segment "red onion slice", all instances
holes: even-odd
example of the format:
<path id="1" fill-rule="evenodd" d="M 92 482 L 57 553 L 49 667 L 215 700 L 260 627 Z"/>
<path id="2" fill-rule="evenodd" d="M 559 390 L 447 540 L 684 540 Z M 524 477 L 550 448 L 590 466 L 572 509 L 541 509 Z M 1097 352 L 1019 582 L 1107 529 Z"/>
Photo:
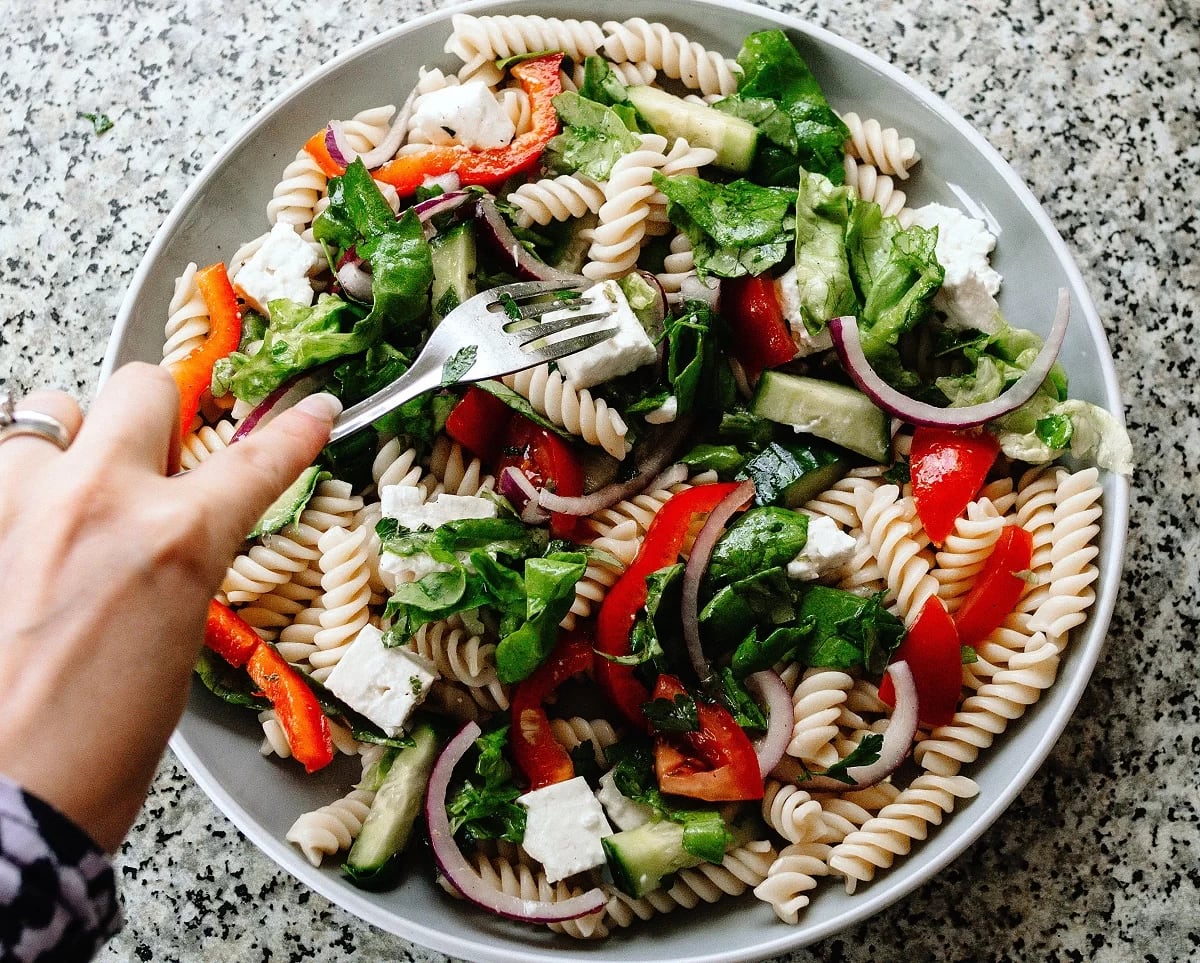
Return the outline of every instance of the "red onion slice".
<path id="1" fill-rule="evenodd" d="M 410 95 L 392 123 L 384 140 L 369 151 L 360 154 L 350 147 L 342 121 L 331 121 L 326 129 L 325 142 L 332 159 L 344 167 L 357 158 L 369 169 L 375 169 L 393 158 L 407 137 L 408 127 L 417 93 L 415 89 Z"/>
<path id="2" fill-rule="evenodd" d="M 426 796 L 425 813 L 433 854 L 441 872 L 466 899 L 500 916 L 524 922 L 543 924 L 567 921 L 596 912 L 605 906 L 607 898 L 600 888 L 594 888 L 580 895 L 559 901 L 548 901 L 525 899 L 506 893 L 487 884 L 472 867 L 454 840 L 446 808 L 446 796 L 453 770 L 482 731 L 476 722 L 468 722 L 444 748 L 432 771 Z"/>
<path id="3" fill-rule="evenodd" d="M 783 759 L 774 769 L 773 774 L 777 777 L 794 783 L 807 790 L 843 792 L 864 789 L 879 783 L 890 775 L 902 764 L 910 749 L 917 730 L 919 711 L 918 697 L 911 670 L 906 661 L 898 661 L 888 666 L 887 671 L 891 676 L 895 689 L 896 706 L 885 733 L 878 760 L 870 765 L 851 767 L 846 774 L 855 781 L 851 784 L 823 775 L 806 777 L 803 768 L 794 759 Z"/>
<path id="4" fill-rule="evenodd" d="M 347 167 L 357 154 L 347 143 L 345 133 L 340 121 L 331 120 L 326 128 L 325 137 L 325 145 L 333 161 L 343 167 Z"/>
<path id="5" fill-rule="evenodd" d="M 348 296 L 357 301 L 369 304 L 373 302 L 373 295 L 372 291 L 373 279 L 372 275 L 361 267 L 362 262 L 356 258 L 346 260 L 338 267 L 335 273 L 340 287 Z"/>
<path id="6" fill-rule="evenodd" d="M 754 497 L 755 491 L 753 480 L 748 480 L 741 483 L 710 512 L 694 543 L 685 568 L 682 584 L 681 619 L 689 660 L 700 681 L 708 678 L 711 669 L 703 651 L 699 634 L 698 617 L 698 601 L 701 580 L 710 560 L 714 547 L 724 531 L 727 522 L 747 502 Z"/>
<path id="7" fill-rule="evenodd" d="M 489 239 L 505 263 L 511 259 L 516 275 L 522 279 L 572 281 L 586 287 L 592 283 L 583 276 L 562 271 L 540 260 L 519 242 L 496 207 L 494 198 L 484 197 L 479 200 L 477 210 L 478 216 L 486 229 L 483 235 Z"/>
<path id="8" fill-rule="evenodd" d="M 690 429 L 693 420 L 688 416 L 664 426 L 661 434 L 647 434 L 645 441 L 650 453 L 638 466 L 635 476 L 627 481 L 610 484 L 590 494 L 576 497 L 568 497 L 542 490 L 538 492 L 538 501 L 542 508 L 549 511 L 578 516 L 587 516 L 644 491 L 651 480 L 659 476 L 667 466 L 673 462 L 679 447 Z"/>
<path id="9" fill-rule="evenodd" d="M 300 373 L 287 380 L 258 403 L 237 427 L 230 440 L 230 444 L 238 442 L 260 426 L 265 424 L 303 398 L 322 389 L 328 377 L 330 365 L 323 365 L 309 371 Z"/>
<path id="10" fill-rule="evenodd" d="M 977 426 L 1015 410 L 1033 397 L 1049 373 L 1062 347 L 1069 318 L 1069 295 L 1067 289 L 1060 289 L 1054 321 L 1042 349 L 1024 375 L 992 401 L 972 406 L 942 408 L 908 397 L 885 382 L 871 367 L 862 350 L 857 321 L 854 317 L 835 318 L 829 321 L 829 326 L 839 358 L 849 374 L 858 386 L 879 408 L 911 424 L 958 429 Z"/>
<path id="11" fill-rule="evenodd" d="M 550 516 L 538 505 L 539 491 L 525 473 L 515 466 L 508 466 L 501 473 L 499 481 L 500 493 L 510 501 L 517 510 L 521 520 L 527 524 L 538 525 L 546 523 Z"/>
<path id="12" fill-rule="evenodd" d="M 454 190 L 428 199 L 419 203 L 412 208 L 420 221 L 426 223 L 433 217 L 456 209 L 471 200 L 475 196 L 472 192 L 464 190 Z"/>
<path id="13" fill-rule="evenodd" d="M 764 670 L 748 676 L 745 681 L 746 688 L 764 704 L 768 717 L 768 729 L 754 744 L 761 773 L 764 778 L 779 764 L 791 739 L 793 727 L 793 704 L 791 696 L 779 675 L 772 670 Z"/>

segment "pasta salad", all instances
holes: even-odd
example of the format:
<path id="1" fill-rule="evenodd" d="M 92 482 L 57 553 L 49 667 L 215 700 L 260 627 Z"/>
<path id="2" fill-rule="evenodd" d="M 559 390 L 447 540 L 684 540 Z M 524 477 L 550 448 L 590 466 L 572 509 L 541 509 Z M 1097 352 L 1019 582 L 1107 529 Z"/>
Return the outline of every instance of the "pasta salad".
<path id="1" fill-rule="evenodd" d="M 443 888 L 492 912 L 581 938 L 598 938 L 660 913 L 750 891 L 795 924 L 822 876 L 865 885 L 978 792 L 969 767 L 1052 684 L 1071 635 L 1095 599 L 1102 470 L 1131 471 L 1128 439 L 1112 414 L 1071 397 L 1057 359 L 1070 309 L 1064 292 L 1045 339 L 1001 316 L 989 226 L 952 207 L 910 205 L 902 186 L 921 172 L 918 145 L 898 130 L 829 102 L 792 41 L 777 29 L 749 34 L 735 57 L 707 49 L 662 24 L 456 14 L 445 50 L 462 65 L 422 67 L 407 101 L 332 121 L 298 148 L 267 205 L 268 229 L 224 262 L 183 272 L 168 309 L 162 358 L 181 388 L 182 468 L 192 468 L 304 394 L 325 389 L 352 405 L 403 374 L 436 324 L 474 294 L 524 277 L 570 281 L 563 307 L 604 298 L 616 336 L 557 363 L 424 395 L 326 450 L 260 521 L 212 602 L 198 677 L 220 699 L 258 714 L 264 752 L 319 771 L 342 753 L 362 766 L 345 795 L 298 817 L 287 836 L 315 866 L 336 859 L 355 884 L 378 886 L 408 871 L 414 834 L 428 835 Z"/>

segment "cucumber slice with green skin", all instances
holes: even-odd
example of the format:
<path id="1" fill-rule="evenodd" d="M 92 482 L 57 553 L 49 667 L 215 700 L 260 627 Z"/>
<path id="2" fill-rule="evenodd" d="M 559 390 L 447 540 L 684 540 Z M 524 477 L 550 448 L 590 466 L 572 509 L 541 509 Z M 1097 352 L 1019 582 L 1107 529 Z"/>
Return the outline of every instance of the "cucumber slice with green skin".
<path id="1" fill-rule="evenodd" d="M 713 164 L 726 170 L 739 173 L 747 172 L 753 163 L 759 135 L 757 128 L 746 120 L 716 110 L 706 105 L 690 102 L 659 89 L 647 86 L 632 86 L 627 88 L 627 97 L 638 112 L 655 131 L 669 138 L 685 138 L 690 145 L 710 148 L 718 152 Z"/>
<path id="2" fill-rule="evenodd" d="M 476 244 L 472 222 L 465 221 L 434 237 L 430 243 L 433 273 L 431 298 L 435 319 L 439 320 L 476 293 L 475 275 L 477 264 Z"/>
<path id="3" fill-rule="evenodd" d="M 319 481 L 331 477 L 328 473 L 323 473 L 319 467 L 313 466 L 304 470 L 298 478 L 276 499 L 262 516 L 248 537 L 255 538 L 268 534 L 274 534 L 296 521 L 311 498 Z"/>
<path id="4" fill-rule="evenodd" d="M 832 382 L 775 371 L 766 371 L 761 377 L 752 405 L 752 411 L 756 414 L 833 443 L 880 463 L 890 461 L 889 418 L 866 395 L 854 388 Z"/>
<path id="5" fill-rule="evenodd" d="M 605 837 L 602 842 L 615 883 L 626 894 L 638 898 L 660 887 L 664 877 L 683 869 L 700 865 L 704 860 L 689 853 L 683 847 L 684 826 L 664 819 Z"/>
<path id="6" fill-rule="evenodd" d="M 360 832 L 343 865 L 344 872 L 358 885 L 369 885 L 384 876 L 396 857 L 408 844 L 416 818 L 423 803 L 428 782 L 439 748 L 436 733 L 430 724 L 422 723 L 412 730 L 413 746 L 400 750 L 380 785 Z"/>
<path id="7" fill-rule="evenodd" d="M 748 478 L 755 482 L 755 502 L 759 505 L 780 505 L 792 509 L 798 508 L 830 487 L 847 474 L 851 466 L 848 460 L 825 446 L 792 444 L 774 442 L 748 460 L 738 476 Z"/>

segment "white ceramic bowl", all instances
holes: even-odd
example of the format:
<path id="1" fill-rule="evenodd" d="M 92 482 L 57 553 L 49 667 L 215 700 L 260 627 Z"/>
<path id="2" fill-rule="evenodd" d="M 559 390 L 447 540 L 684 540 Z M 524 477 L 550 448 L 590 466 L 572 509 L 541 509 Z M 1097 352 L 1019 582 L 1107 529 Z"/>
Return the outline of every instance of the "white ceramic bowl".
<path id="1" fill-rule="evenodd" d="M 1127 518 L 1128 485 L 1122 478 L 1106 477 L 1097 602 L 1085 626 L 1075 635 L 1055 686 L 969 770 L 982 790 L 905 858 L 850 898 L 835 885 L 820 887 L 796 928 L 779 924 L 768 906 L 748 896 L 617 932 L 604 945 L 583 945 L 543 930 L 494 919 L 438 890 L 424 864 L 412 868 L 398 888 L 377 894 L 358 890 L 340 877 L 336 868 L 314 869 L 283 838 L 295 815 L 333 800 L 356 775 L 337 767 L 308 779 L 295 765 L 266 762 L 257 751 L 260 731 L 249 713 L 232 711 L 200 690 L 194 693 L 171 746 L 210 797 L 244 834 L 287 871 L 362 919 L 429 947 L 475 961 L 533 961 L 585 954 L 593 960 L 728 961 L 758 959 L 788 952 L 870 916 L 925 882 L 970 846 L 1006 808 L 1049 753 L 1081 695 L 1101 648 L 1119 583 Z M 1090 298 L 1061 239 L 1033 197 L 997 153 L 940 99 L 867 51 L 791 17 L 732 0 L 641 0 L 627 5 L 629 14 L 666 22 L 703 45 L 734 55 L 742 37 L 755 29 L 782 27 L 795 39 L 835 107 L 894 123 L 916 139 L 923 159 L 909 190 L 911 202 L 937 201 L 964 207 L 987 219 L 1000 239 L 993 263 L 1008 280 L 1000 298 L 1005 314 L 1016 323 L 1046 330 L 1059 286 L 1070 288 L 1074 316 L 1062 357 L 1072 380 L 1072 394 L 1122 412 L 1110 351 Z M 189 261 L 228 259 L 238 244 L 265 231 L 264 207 L 281 172 L 309 132 L 366 107 L 403 102 L 421 64 L 453 66 L 441 50 L 449 31 L 450 11 L 420 17 L 350 51 L 311 74 L 252 119 L 209 164 L 170 214 L 138 270 L 117 321 L 103 373 L 128 360 L 158 360 L 172 281 Z M 597 17 L 595 0 L 491 3 L 457 9 L 480 13 L 521 13 L 583 18 Z M 616 4 L 604 8 L 602 20 L 616 15 Z"/>

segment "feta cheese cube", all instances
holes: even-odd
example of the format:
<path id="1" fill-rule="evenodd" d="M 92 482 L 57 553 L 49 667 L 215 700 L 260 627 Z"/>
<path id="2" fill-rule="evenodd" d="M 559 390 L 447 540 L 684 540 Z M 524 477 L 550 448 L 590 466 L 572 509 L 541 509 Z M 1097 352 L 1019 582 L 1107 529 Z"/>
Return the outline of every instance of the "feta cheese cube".
<path id="1" fill-rule="evenodd" d="M 841 530 L 833 519 L 825 516 L 810 517 L 806 545 L 793 561 L 789 562 L 786 570 L 789 577 L 798 580 L 812 580 L 835 574 L 845 567 L 853 557 L 856 545 L 855 539 Z"/>
<path id="2" fill-rule="evenodd" d="M 528 854 L 542 863 L 548 881 L 552 883 L 572 875 L 605 864 L 605 858 L 601 839 L 612 834 L 603 809 L 583 777 L 574 778 L 529 792 L 517 798 L 517 802 L 527 809 L 527 822 L 522 846 Z"/>
<path id="3" fill-rule="evenodd" d="M 956 328 L 973 328 L 989 333 L 997 331 L 999 307 L 995 300 L 1002 278 L 990 265 L 989 254 L 995 249 L 996 237 L 989 232 L 983 221 L 972 218 L 957 209 L 933 203 L 914 210 L 913 223 L 926 229 L 937 227 L 936 257 L 945 270 L 943 285 L 933 299 L 934 307 L 945 313 L 949 325 Z"/>
<path id="4" fill-rule="evenodd" d="M 671 395 L 657 408 L 644 414 L 645 422 L 656 425 L 671 423 L 676 420 L 678 413 L 678 400 L 676 396 Z"/>
<path id="5" fill-rule="evenodd" d="M 616 333 L 606 341 L 558 361 L 558 367 L 564 378 L 577 388 L 588 388 L 626 374 L 657 360 L 657 350 L 630 306 L 616 280 L 607 280 L 587 289 L 569 310 L 590 313 L 594 311 L 612 311 L 598 321 L 583 325 L 571 331 L 572 337 L 592 331 L 616 327 Z M 565 311 L 547 315 L 545 320 L 570 315 Z"/>
<path id="6" fill-rule="evenodd" d="M 649 822 L 654 818 L 654 811 L 647 805 L 627 797 L 616 787 L 614 774 L 610 771 L 599 777 L 600 788 L 595 791 L 596 798 L 603 806 L 611 823 L 622 831 L 636 828 Z"/>
<path id="7" fill-rule="evenodd" d="M 435 529 L 448 522 L 463 519 L 493 518 L 497 516 L 497 504 L 489 498 L 477 496 L 463 496 L 446 493 L 441 493 L 429 501 L 424 501 L 420 491 L 410 486 L 385 486 L 381 492 L 382 516 L 394 519 L 406 530 L 415 530 L 425 527 Z"/>
<path id="8" fill-rule="evenodd" d="M 413 710 L 425 697 L 438 674 L 435 666 L 420 655 L 397 647 L 385 647 L 380 630 L 369 624 L 362 629 L 334 667 L 325 684 L 339 698 L 378 726 L 388 735 L 394 737 L 402 733 Z"/>
<path id="9" fill-rule="evenodd" d="M 415 101 L 412 122 L 413 127 L 432 135 L 443 134 L 447 143 L 455 142 L 474 149 L 498 148 L 509 144 L 515 135 L 516 129 L 510 117 L 483 81 L 474 80 L 463 84 L 450 86 L 424 94 Z"/>
<path id="10" fill-rule="evenodd" d="M 380 579 L 389 592 L 394 592 L 399 584 L 418 581 L 429 573 L 452 571 L 452 566 L 446 563 L 436 561 L 427 554 L 421 552 L 410 555 L 402 555 L 385 550 L 380 555 L 378 565 Z"/>
<path id="11" fill-rule="evenodd" d="M 283 299 L 311 306 L 315 294 L 307 275 L 317 264 L 317 255 L 311 246 L 287 223 L 277 222 L 262 245 L 245 263 L 236 275 L 235 287 L 248 304 L 259 312 L 269 317 L 269 301 Z"/>
<path id="12" fill-rule="evenodd" d="M 810 333 L 802 320 L 801 307 L 801 297 L 796 268 L 793 266 L 778 279 L 777 286 L 780 304 L 797 348 L 798 356 L 803 357 L 831 349 L 833 346 L 831 332 L 826 327 L 815 334 Z"/>

